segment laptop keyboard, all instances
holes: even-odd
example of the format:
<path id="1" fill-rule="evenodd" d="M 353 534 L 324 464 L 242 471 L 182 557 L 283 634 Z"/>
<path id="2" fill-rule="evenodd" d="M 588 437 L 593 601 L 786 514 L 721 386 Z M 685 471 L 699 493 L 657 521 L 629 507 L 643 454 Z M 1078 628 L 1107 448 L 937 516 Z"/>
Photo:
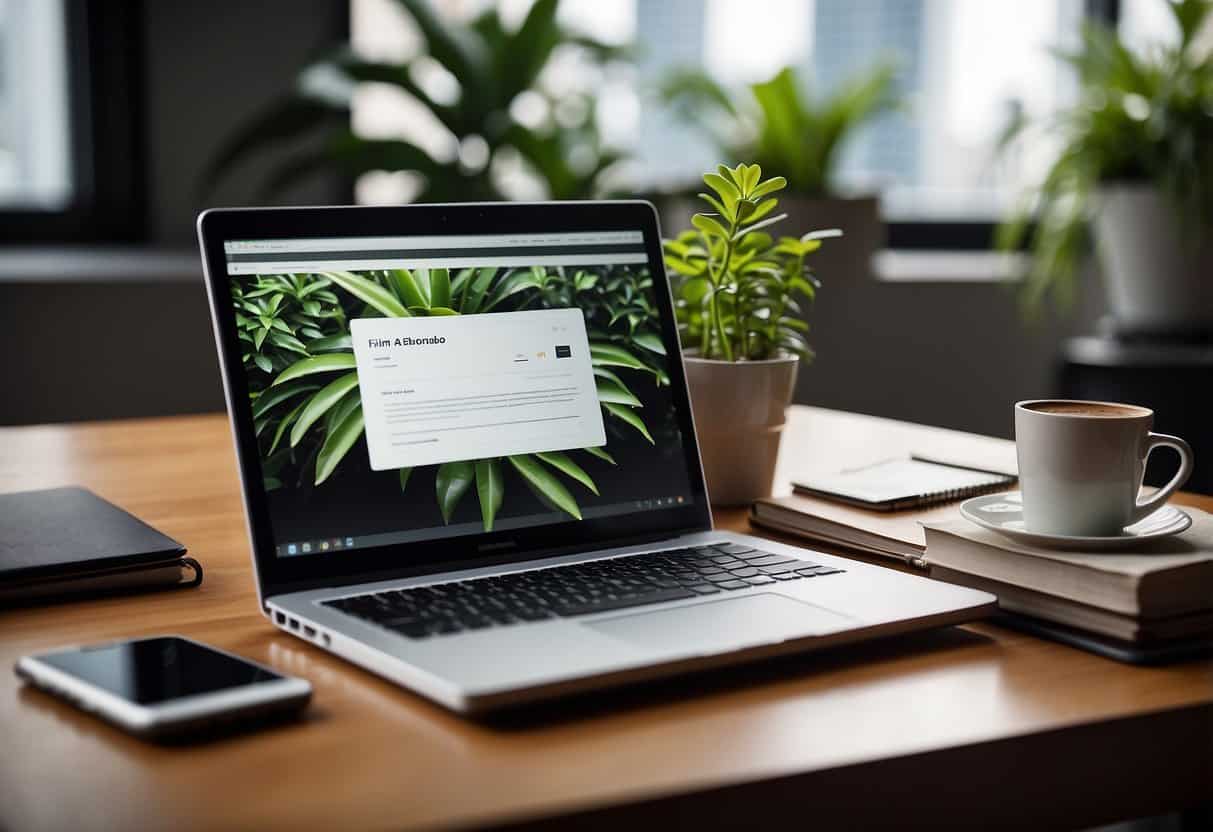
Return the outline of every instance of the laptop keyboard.
<path id="1" fill-rule="evenodd" d="M 413 639 L 419 639 L 557 617 L 570 617 L 710 595 L 839 573 L 845 571 L 735 543 L 661 551 L 408 589 L 386 591 L 331 600 L 323 604 Z"/>

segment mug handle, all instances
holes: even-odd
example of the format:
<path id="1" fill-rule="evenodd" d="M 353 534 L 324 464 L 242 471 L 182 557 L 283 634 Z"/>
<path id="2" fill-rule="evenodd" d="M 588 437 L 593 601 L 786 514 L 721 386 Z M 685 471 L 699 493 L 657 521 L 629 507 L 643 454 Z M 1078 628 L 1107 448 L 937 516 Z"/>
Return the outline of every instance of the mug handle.
<path id="1" fill-rule="evenodd" d="M 1152 513 L 1166 502 L 1172 494 L 1186 482 L 1192 472 L 1193 464 L 1193 452 L 1186 441 L 1175 436 L 1150 432 L 1146 438 L 1146 448 L 1143 460 L 1143 470 L 1151 452 L 1158 447 L 1169 447 L 1176 450 L 1180 457 L 1180 468 L 1174 477 L 1162 488 L 1146 500 L 1137 502 L 1131 515 L 1130 525 L 1139 521 Z"/>

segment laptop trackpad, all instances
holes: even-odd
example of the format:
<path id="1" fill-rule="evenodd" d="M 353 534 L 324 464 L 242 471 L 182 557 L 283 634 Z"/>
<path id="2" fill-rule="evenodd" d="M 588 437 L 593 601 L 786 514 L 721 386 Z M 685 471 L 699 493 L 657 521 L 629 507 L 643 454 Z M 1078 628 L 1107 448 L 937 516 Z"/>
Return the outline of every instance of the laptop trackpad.
<path id="1" fill-rule="evenodd" d="M 852 619 L 824 608 L 777 594 L 766 593 L 730 599 L 721 599 L 673 608 L 633 614 L 582 623 L 596 631 L 643 647 L 661 650 L 713 653 L 835 631 L 854 626 Z"/>

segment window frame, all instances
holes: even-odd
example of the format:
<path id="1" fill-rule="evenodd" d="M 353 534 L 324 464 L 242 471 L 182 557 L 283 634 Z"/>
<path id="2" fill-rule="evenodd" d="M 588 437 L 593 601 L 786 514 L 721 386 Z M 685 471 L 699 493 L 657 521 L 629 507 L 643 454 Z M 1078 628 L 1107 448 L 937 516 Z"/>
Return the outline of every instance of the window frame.
<path id="1" fill-rule="evenodd" d="M 141 241 L 145 233 L 145 151 L 143 139 L 143 54 L 141 30 L 143 3 L 139 0 L 112 4 L 103 0 L 63 0 L 68 62 L 68 88 L 73 193 L 71 203 L 60 210 L 0 208 L 0 243 L 95 242 Z"/>

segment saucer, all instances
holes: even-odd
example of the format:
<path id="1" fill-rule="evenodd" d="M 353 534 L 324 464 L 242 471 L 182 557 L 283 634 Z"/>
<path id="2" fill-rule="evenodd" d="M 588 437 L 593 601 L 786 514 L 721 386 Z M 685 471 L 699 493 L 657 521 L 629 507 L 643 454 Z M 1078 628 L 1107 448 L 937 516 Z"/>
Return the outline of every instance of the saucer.
<path id="1" fill-rule="evenodd" d="M 1165 505 L 1140 521 L 1125 528 L 1119 535 L 1105 536 L 1076 536 L 1034 532 L 1025 528 L 1020 492 L 1005 492 L 971 498 L 960 504 L 961 515 L 975 524 L 1017 541 L 1046 548 L 1094 551 L 1131 548 L 1145 542 L 1178 534 L 1189 528 L 1192 522 L 1190 516 L 1173 505 Z"/>

